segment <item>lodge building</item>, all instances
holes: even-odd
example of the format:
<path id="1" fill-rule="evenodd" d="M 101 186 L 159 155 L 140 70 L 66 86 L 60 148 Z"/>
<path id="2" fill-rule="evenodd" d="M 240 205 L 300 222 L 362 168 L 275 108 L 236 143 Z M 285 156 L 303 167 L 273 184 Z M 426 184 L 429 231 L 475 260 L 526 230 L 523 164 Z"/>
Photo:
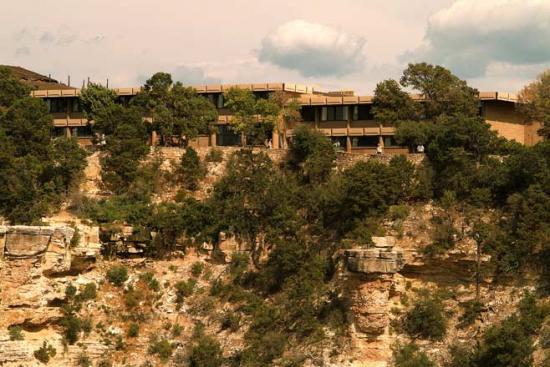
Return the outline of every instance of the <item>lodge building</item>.
<path id="1" fill-rule="evenodd" d="M 210 100 L 218 109 L 219 117 L 213 133 L 209 135 L 201 135 L 189 143 L 193 146 L 223 146 L 240 145 L 240 137 L 232 131 L 230 122 L 232 117 L 230 111 L 224 107 L 224 94 L 231 86 L 251 90 L 257 98 L 266 98 L 273 92 L 282 91 L 297 99 L 301 107 L 301 121 L 291 123 L 281 131 L 273 131 L 271 144 L 274 149 L 285 148 L 292 137 L 294 127 L 298 124 L 308 124 L 317 129 L 330 138 L 337 147 L 348 152 L 375 152 L 377 145 L 383 146 L 386 153 L 406 153 L 408 149 L 397 144 L 394 138 L 395 126 L 375 122 L 371 113 L 373 96 L 356 96 L 353 91 L 335 92 L 324 92 L 311 86 L 289 83 L 263 83 L 259 84 L 215 85 L 201 85 L 193 86 L 197 92 Z M 32 84 L 36 88 L 31 93 L 32 97 L 43 99 L 47 104 L 53 117 L 54 129 L 56 136 L 72 136 L 77 138 L 82 145 L 90 145 L 92 141 L 92 129 L 84 115 L 79 98 L 80 90 L 57 82 L 53 79 L 21 69 L 29 73 L 22 74 L 23 81 Z M 525 123 L 526 119 L 516 108 L 519 99 L 513 94 L 498 92 L 481 92 L 479 113 L 502 137 L 527 145 L 534 145 L 543 138 L 536 134 L 541 125 L 537 123 Z M 139 88 L 115 88 L 118 103 L 127 104 L 141 89 Z M 422 97 L 414 94 L 413 99 L 422 104 Z M 153 134 L 150 141 L 155 145 L 156 138 Z"/>

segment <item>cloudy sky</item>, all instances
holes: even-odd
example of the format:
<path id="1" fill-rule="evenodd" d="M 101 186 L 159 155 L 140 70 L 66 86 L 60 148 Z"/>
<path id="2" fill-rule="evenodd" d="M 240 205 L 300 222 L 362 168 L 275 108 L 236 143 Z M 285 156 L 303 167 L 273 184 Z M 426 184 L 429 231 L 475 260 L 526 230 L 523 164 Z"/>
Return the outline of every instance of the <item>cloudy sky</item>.
<path id="1" fill-rule="evenodd" d="M 103 81 L 108 77 L 112 86 L 138 86 L 155 71 L 166 71 L 185 84 L 278 81 L 296 82 L 320 86 L 324 89 L 353 89 L 362 94 L 370 94 L 378 81 L 398 77 L 408 62 L 423 61 L 443 64 L 481 90 L 516 91 L 550 65 L 550 0 L 299 0 L 200 0 L 0 0 L 0 64 L 19 65 L 64 81 L 71 75 L 72 85 L 79 85 L 87 76 L 96 81 Z"/>

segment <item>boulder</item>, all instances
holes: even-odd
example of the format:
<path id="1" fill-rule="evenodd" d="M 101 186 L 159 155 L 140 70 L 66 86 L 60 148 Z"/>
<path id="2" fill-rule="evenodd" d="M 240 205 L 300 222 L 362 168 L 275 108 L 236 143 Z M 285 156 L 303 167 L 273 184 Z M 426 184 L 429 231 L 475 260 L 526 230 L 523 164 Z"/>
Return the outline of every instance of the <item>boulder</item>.
<path id="1" fill-rule="evenodd" d="M 405 265 L 402 252 L 398 250 L 383 250 L 375 248 L 369 248 L 367 249 L 349 249 L 344 252 L 348 270 L 354 272 L 367 273 L 365 274 L 373 273 L 392 274 L 401 270 Z"/>

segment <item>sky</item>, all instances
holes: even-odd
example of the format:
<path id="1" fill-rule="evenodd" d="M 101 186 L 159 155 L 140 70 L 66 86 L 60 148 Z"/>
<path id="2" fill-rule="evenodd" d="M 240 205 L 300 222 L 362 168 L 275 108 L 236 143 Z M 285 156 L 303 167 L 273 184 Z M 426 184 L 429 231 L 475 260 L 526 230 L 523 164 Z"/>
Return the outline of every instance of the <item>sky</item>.
<path id="1" fill-rule="evenodd" d="M 515 92 L 550 66 L 550 0 L 276 0 L 77 0 L 0 0 L 0 64 L 18 65 L 65 82 L 70 74 L 72 86 L 81 86 L 84 79 L 105 83 L 107 77 L 112 87 L 139 86 L 156 71 L 164 71 L 185 84 L 283 82 L 308 84 L 327 90 L 353 89 L 359 94 L 371 94 L 378 82 L 391 78 L 398 79 L 408 63 L 424 61 L 445 66 L 479 90 Z"/>

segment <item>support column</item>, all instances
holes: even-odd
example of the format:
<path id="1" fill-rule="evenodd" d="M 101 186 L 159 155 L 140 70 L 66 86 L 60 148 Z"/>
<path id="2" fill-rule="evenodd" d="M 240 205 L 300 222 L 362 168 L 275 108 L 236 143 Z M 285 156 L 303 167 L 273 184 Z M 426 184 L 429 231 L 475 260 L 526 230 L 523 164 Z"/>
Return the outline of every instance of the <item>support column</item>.
<path id="1" fill-rule="evenodd" d="M 157 133 L 154 129 L 151 133 L 151 144 L 152 146 L 156 146 L 158 142 L 158 138 Z"/>
<path id="2" fill-rule="evenodd" d="M 271 140 L 272 144 L 272 148 L 275 149 L 279 149 L 279 133 L 275 127 L 272 132 L 272 138 Z"/>
<path id="3" fill-rule="evenodd" d="M 353 113 L 353 107 L 347 106 L 343 107 L 348 109 L 348 116 L 346 128 L 346 152 L 351 154 L 352 148 L 350 133 L 350 130 Z"/>
<path id="4" fill-rule="evenodd" d="M 65 127 L 65 136 L 70 139 L 72 136 L 71 132 L 70 127 Z"/>
<path id="5" fill-rule="evenodd" d="M 209 138 L 209 145 L 212 147 L 216 147 L 217 145 L 217 136 L 216 132 L 211 132 Z"/>

